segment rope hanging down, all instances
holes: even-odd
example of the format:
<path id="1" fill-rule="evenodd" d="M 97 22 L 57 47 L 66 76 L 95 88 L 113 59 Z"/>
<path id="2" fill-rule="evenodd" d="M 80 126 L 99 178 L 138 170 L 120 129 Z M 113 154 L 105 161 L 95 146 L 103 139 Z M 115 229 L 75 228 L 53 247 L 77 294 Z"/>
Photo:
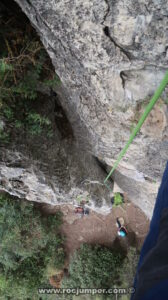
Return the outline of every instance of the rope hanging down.
<path id="1" fill-rule="evenodd" d="M 130 137 L 127 143 L 124 148 L 123 148 L 119 154 L 117 159 L 115 162 L 113 167 L 107 176 L 104 181 L 104 185 L 111 176 L 114 171 L 118 166 L 121 160 L 127 151 L 130 145 L 137 134 L 142 126 L 148 115 L 151 111 L 155 104 L 157 102 L 165 88 L 168 83 L 168 71 L 167 71 L 163 79 L 160 84 L 160 85 L 155 92 L 152 98 L 146 108 L 138 123 L 130 136 Z"/>

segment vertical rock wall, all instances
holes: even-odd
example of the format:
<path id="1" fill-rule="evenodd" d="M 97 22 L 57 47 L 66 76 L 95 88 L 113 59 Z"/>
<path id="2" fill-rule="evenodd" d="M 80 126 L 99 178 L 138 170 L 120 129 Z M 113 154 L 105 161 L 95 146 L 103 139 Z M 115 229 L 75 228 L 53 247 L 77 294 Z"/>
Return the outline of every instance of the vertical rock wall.
<path id="1" fill-rule="evenodd" d="M 44 45 L 50 56 L 63 85 L 64 95 L 61 103 L 65 110 L 73 129 L 76 141 L 79 147 L 88 150 L 101 161 L 105 162 L 107 166 L 112 166 L 118 153 L 125 144 L 131 131 L 143 109 L 143 105 L 147 102 L 163 77 L 168 65 L 168 8 L 166 0 L 154 0 L 140 1 L 127 0 L 121 1 L 107 0 L 101 1 L 77 0 L 16 0 L 39 34 Z M 168 146 L 167 107 L 163 101 L 166 96 L 166 91 L 149 120 L 146 123 L 138 136 L 133 143 L 115 175 L 117 181 L 120 186 L 137 205 L 150 217 L 152 212 L 157 190 L 168 155 Z M 133 185 L 130 189 L 130 179 Z"/>

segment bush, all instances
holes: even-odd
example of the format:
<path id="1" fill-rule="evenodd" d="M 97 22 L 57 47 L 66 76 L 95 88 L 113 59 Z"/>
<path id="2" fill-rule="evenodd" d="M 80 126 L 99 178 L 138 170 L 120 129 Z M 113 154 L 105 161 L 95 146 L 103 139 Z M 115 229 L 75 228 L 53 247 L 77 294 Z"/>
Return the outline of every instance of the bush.
<path id="1" fill-rule="evenodd" d="M 125 288 L 128 288 L 133 286 L 135 274 L 136 274 L 136 270 L 138 263 L 139 258 L 139 254 L 135 247 L 130 247 L 130 249 L 129 249 L 126 257 L 124 260 L 122 267 L 120 271 L 120 276 L 121 286 Z"/>
<path id="2" fill-rule="evenodd" d="M 0 139 L 8 142 L 11 128 L 18 130 L 23 129 L 31 135 L 39 135 L 46 130 L 51 137 L 52 129 L 49 119 L 45 116 L 37 112 L 33 105 L 34 100 L 38 101 L 40 97 L 39 88 L 40 85 L 51 88 L 59 83 L 59 79 L 54 70 L 49 57 L 46 52 L 35 31 L 26 17 L 24 15 L 24 22 L 21 22 L 23 16 L 19 9 L 17 14 L 13 15 L 8 10 L 0 17 L 0 27 L 4 29 L 0 31 L 0 42 L 1 46 L 0 51 L 0 115 L 7 125 L 5 132 L 0 132 Z"/>
<path id="3" fill-rule="evenodd" d="M 37 297 L 37 290 L 41 284 L 48 284 L 48 280 L 46 280 L 46 270 L 49 265 L 54 268 L 61 268 L 64 263 L 64 253 L 62 245 L 63 243 L 62 239 L 58 233 L 58 229 L 61 223 L 61 215 L 59 212 L 55 215 L 47 217 L 42 217 L 39 211 L 34 208 L 32 203 L 21 201 L 0 195 L 0 200 L 0 263 L 0 299 L 14 299 L 18 300 L 31 298 L 33 300 L 36 294 Z M 2 294 L 4 298 L 1 298 Z"/>
<path id="4" fill-rule="evenodd" d="M 62 287 L 65 288 L 118 288 L 125 288 L 127 289 L 133 286 L 134 279 L 139 256 L 136 249 L 132 247 L 129 249 L 127 255 L 122 255 L 111 250 L 100 246 L 96 246 L 82 245 L 80 249 L 76 251 L 70 262 L 69 269 L 69 276 L 64 278 L 62 282 Z M 117 295 L 111 294 L 102 294 L 77 296 L 67 295 L 66 294 L 59 298 L 65 300 L 65 299 L 72 300 L 82 299 L 109 300 L 115 300 Z M 116 299 L 125 300 L 130 300 L 130 294 L 118 294 Z"/>
<path id="5" fill-rule="evenodd" d="M 93 247 L 89 245 L 84 244 L 78 251 L 76 251 L 70 263 L 69 268 L 69 277 L 63 279 L 62 286 L 72 288 L 108 288 L 113 286 L 118 280 L 119 275 L 119 271 L 123 261 L 123 256 L 119 253 L 114 252 L 107 248 L 99 246 L 95 246 Z"/>
<path id="6" fill-rule="evenodd" d="M 118 193 L 118 192 L 114 194 L 114 206 L 117 206 L 122 204 L 123 203 L 123 199 L 120 193 Z"/>

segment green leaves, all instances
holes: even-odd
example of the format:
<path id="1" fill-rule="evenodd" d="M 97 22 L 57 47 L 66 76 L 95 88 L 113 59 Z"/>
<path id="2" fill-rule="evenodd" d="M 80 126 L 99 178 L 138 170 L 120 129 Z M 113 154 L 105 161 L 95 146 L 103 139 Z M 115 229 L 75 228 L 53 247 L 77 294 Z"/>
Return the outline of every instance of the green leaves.
<path id="1" fill-rule="evenodd" d="M 0 283 L 0 298 L 3 291 L 4 278 L 6 278 L 8 288 L 6 292 L 12 299 L 27 300 L 27 298 L 32 298 L 33 293 L 36 293 L 38 287 L 43 281 L 45 271 L 49 264 L 53 267 L 62 267 L 64 260 L 64 251 L 62 245 L 62 238 L 57 232 L 62 220 L 60 212 L 53 216 L 46 217 L 42 217 L 39 211 L 34 209 L 34 206 L 28 202 L 21 201 L 0 195 L 0 241 L 1 239 L 0 248 L 0 268 L 1 272 Z M 25 289 L 27 295 L 23 296 L 22 293 Z M 11 294 L 15 292 L 15 296 Z"/>
<path id="2" fill-rule="evenodd" d="M 122 255 L 111 250 L 107 248 L 99 246 L 92 246 L 85 244 L 76 252 L 71 260 L 69 268 L 69 277 L 63 280 L 63 287 L 80 288 L 87 288 L 91 287 L 98 288 L 108 288 L 114 285 L 117 278 L 119 274 L 119 269 L 122 264 L 123 259 Z"/>
<path id="3" fill-rule="evenodd" d="M 26 125 L 28 128 L 28 132 L 32 134 L 33 135 L 39 135 L 41 134 L 44 127 L 48 127 L 46 128 L 50 129 L 51 122 L 50 121 L 48 118 L 44 117 L 37 113 L 33 112 L 32 112 L 28 114 L 26 118 Z"/>
<path id="4" fill-rule="evenodd" d="M 30 27 L 26 33 L 27 25 L 24 31 L 23 28 L 18 28 L 18 23 L 13 21 L 8 24 L 8 22 L 4 22 L 4 31 L 7 36 L 0 32 L 0 38 L 2 51 L 0 51 L 0 115 L 5 121 L 6 125 L 5 130 L 8 132 L 0 132 L 0 140 L 7 143 L 13 131 L 17 133 L 23 131 L 31 135 L 40 135 L 44 133 L 50 138 L 53 136 L 53 132 L 52 127 L 48 118 L 36 111 L 36 107 L 39 107 L 38 102 L 42 98 L 39 90 L 39 86 L 52 88 L 60 82 L 59 78 L 56 74 L 49 58 L 43 46 L 36 35 L 31 36 L 30 31 L 31 33 Z M 37 104 L 32 104 L 36 100 Z M 5 31 L 6 26 L 9 30 Z M 11 27 L 12 22 L 15 24 Z M 11 38 L 11 34 L 13 35 L 13 39 Z"/>
<path id="5" fill-rule="evenodd" d="M 119 194 L 118 192 L 114 194 L 114 206 L 117 206 L 122 204 L 123 202 L 122 195 L 121 197 L 120 192 Z"/>
<path id="6" fill-rule="evenodd" d="M 14 115 L 13 111 L 10 107 L 6 106 L 3 111 L 4 116 L 9 120 L 12 120 Z"/>
<path id="7" fill-rule="evenodd" d="M 13 70 L 13 66 L 10 64 L 6 63 L 4 59 L 0 59 L 0 74 L 3 74 L 7 72 L 8 71 L 12 71 Z"/>
<path id="8" fill-rule="evenodd" d="M 60 79 L 56 73 L 54 77 L 55 78 L 48 80 L 46 80 L 42 83 L 45 85 L 52 88 L 54 87 L 61 82 Z"/>
<path id="9" fill-rule="evenodd" d="M 27 118 L 27 121 L 30 123 L 34 123 L 38 124 L 42 126 L 43 125 L 50 125 L 50 123 L 51 123 L 49 119 L 41 116 L 40 114 L 36 113 L 30 113 Z"/>

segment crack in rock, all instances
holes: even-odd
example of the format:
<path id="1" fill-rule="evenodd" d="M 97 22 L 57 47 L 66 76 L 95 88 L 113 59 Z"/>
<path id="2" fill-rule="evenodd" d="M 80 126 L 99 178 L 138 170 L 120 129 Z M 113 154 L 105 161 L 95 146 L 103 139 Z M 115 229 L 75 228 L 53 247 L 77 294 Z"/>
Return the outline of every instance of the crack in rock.
<path id="1" fill-rule="evenodd" d="M 123 71 L 120 72 L 120 77 L 122 81 L 122 86 L 124 90 L 125 88 L 125 84 L 127 77 L 126 73 Z"/>
<path id="2" fill-rule="evenodd" d="M 101 24 L 104 25 L 104 21 L 105 22 L 108 15 L 110 11 L 110 6 L 108 0 L 105 0 L 106 6 L 107 4 L 107 9 L 104 16 L 103 20 Z"/>
<path id="3" fill-rule="evenodd" d="M 127 57 L 130 62 L 132 57 L 132 56 L 129 52 L 124 49 L 118 44 L 117 43 L 111 36 L 110 33 L 108 25 L 107 27 L 106 25 L 103 29 L 103 30 L 105 34 L 115 46 L 115 47 L 119 48 L 122 53 Z"/>

